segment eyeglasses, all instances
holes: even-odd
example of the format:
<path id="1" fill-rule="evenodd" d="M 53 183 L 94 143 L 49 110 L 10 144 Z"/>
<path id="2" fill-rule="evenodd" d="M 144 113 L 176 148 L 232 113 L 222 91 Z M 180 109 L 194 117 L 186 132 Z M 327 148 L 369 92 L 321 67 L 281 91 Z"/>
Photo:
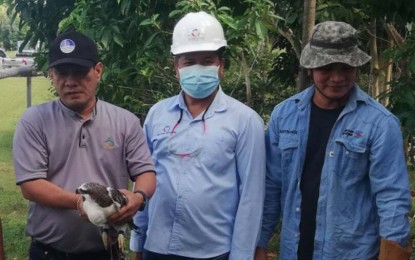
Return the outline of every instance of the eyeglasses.
<path id="1" fill-rule="evenodd" d="M 210 106 L 210 103 L 202 115 L 203 134 L 198 133 L 197 129 L 195 128 L 195 124 L 189 126 L 185 129 L 181 131 L 176 131 L 183 118 L 183 109 L 180 110 L 180 116 L 178 120 L 172 129 L 168 143 L 168 149 L 170 153 L 179 156 L 183 158 L 195 157 L 200 154 L 203 146 L 204 137 L 206 133 L 207 127 L 206 129 L 205 115 Z"/>

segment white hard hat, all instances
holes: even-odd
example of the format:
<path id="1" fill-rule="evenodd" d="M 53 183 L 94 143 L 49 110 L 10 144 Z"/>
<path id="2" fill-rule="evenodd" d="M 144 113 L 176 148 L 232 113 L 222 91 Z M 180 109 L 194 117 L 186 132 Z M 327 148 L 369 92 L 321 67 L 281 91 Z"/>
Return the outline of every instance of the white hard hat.
<path id="1" fill-rule="evenodd" d="M 176 25 L 173 32 L 173 39 L 171 47 L 171 51 L 173 55 L 176 55 L 184 53 L 200 51 L 215 51 L 228 45 L 224 36 L 223 28 L 216 18 L 202 11 L 195 13 L 189 13 L 182 18 Z"/>

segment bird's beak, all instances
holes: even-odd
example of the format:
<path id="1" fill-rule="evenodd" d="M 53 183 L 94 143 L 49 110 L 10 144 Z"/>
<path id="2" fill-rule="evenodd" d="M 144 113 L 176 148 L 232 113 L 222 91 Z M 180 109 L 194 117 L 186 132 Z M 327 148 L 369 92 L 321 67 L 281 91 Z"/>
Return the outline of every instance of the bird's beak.
<path id="1" fill-rule="evenodd" d="M 76 194 L 80 194 L 78 187 L 75 191 Z"/>

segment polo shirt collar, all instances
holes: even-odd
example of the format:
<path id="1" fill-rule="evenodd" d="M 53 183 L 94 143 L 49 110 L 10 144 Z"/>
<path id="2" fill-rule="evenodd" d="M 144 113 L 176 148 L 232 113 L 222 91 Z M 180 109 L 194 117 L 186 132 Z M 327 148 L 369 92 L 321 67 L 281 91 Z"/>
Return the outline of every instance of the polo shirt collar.
<path id="1" fill-rule="evenodd" d="M 68 107 L 63 103 L 61 99 L 60 100 L 59 98 L 58 103 L 63 112 L 68 115 L 72 117 L 76 117 L 80 119 L 82 119 L 82 117 L 78 112 L 74 111 Z M 101 104 L 98 104 L 99 99 L 96 96 L 96 100 L 95 105 L 91 114 L 91 116 L 90 120 L 95 118 L 97 114 L 97 107 Z"/>

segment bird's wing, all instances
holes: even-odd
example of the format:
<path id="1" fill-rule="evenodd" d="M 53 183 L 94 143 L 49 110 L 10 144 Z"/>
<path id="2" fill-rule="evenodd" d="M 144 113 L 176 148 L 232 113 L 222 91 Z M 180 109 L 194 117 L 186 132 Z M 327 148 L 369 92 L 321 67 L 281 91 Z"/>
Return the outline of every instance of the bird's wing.
<path id="1" fill-rule="evenodd" d="M 89 194 L 92 200 L 94 200 L 100 207 L 104 208 L 112 205 L 113 203 L 113 201 L 110 194 L 108 194 L 107 189 L 105 186 L 100 185 L 96 185 L 90 190 Z"/>
<path id="2" fill-rule="evenodd" d="M 123 206 L 127 205 L 128 201 L 128 199 L 122 192 L 117 189 L 107 188 L 109 195 L 112 199 L 114 203 L 116 203 L 119 208 L 123 207 Z"/>

